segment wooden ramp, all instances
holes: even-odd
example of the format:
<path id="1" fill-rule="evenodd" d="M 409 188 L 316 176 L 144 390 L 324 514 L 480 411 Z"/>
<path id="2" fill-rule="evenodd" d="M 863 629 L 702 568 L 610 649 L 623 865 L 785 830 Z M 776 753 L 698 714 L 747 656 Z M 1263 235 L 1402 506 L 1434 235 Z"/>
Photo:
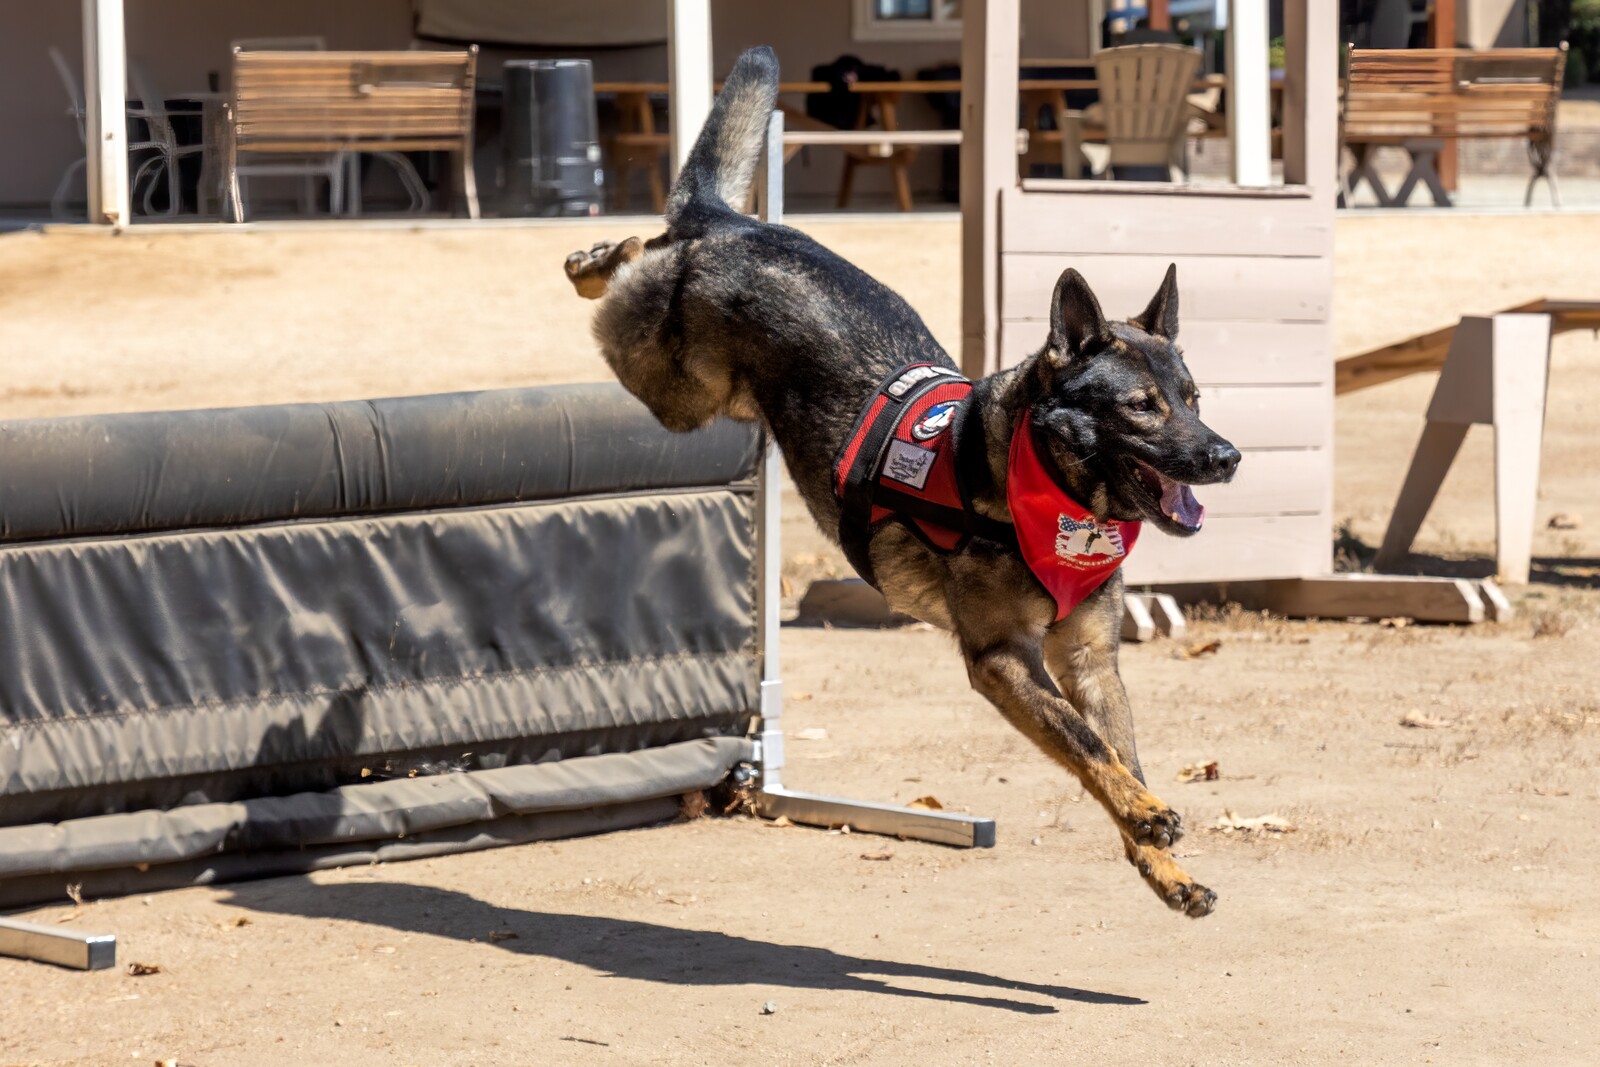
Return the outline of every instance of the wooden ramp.
<path id="1" fill-rule="evenodd" d="M 1438 371 L 1443 365 L 1456 331 L 1455 325 L 1336 361 L 1335 395 L 1342 395 L 1418 373 Z M 1550 314 L 1552 336 L 1579 329 L 1600 330 L 1600 301 L 1578 301 L 1542 298 L 1505 309 L 1498 314 L 1534 313 Z"/>

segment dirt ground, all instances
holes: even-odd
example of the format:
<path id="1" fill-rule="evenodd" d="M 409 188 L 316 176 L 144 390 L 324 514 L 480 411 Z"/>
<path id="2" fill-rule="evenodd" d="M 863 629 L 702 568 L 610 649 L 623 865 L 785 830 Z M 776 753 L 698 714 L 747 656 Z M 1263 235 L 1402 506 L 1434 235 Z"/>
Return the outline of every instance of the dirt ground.
<path id="1" fill-rule="evenodd" d="M 33 919 L 119 933 L 122 960 L 160 965 L 160 974 L 74 973 L 0 958 L 0 1065 L 182 1062 L 195 1065 L 845 1064 L 1094 1063 L 1115 1064 L 1589 1064 L 1600 1013 L 1600 884 L 1577 860 L 1600 814 L 1600 481 L 1600 341 L 1568 334 L 1556 344 L 1539 515 L 1580 515 L 1578 529 L 1539 531 L 1535 585 L 1516 591 L 1517 621 L 1469 628 L 1285 622 L 1226 612 L 1197 617 L 1188 642 L 1124 646 L 1123 661 L 1151 785 L 1186 815 L 1185 865 L 1221 896 L 1217 914 L 1197 923 L 1166 912 L 1123 862 L 1104 814 L 972 694 L 948 638 L 919 626 L 885 633 L 784 628 L 789 729 L 823 728 L 826 738 L 790 743 L 790 785 L 903 802 L 922 795 L 999 820 L 998 848 L 972 852 L 730 818 L 380 867 L 39 909 Z M 568 230 L 396 233 L 310 231 L 155 238 L 21 234 L 0 238 L 0 418 L 427 392 L 606 377 L 586 334 L 586 308 L 562 290 L 560 256 L 607 231 L 579 225 Z M 1345 218 L 1339 221 L 1336 312 L 1340 355 L 1538 296 L 1595 297 L 1600 217 L 1438 217 Z M 1433 383 L 1414 378 L 1339 401 L 1336 510 L 1356 554 L 1380 536 Z M 903 291 L 947 345 L 958 335 L 955 223 L 924 219 L 813 224 L 815 235 Z M 1418 544 L 1432 565 L 1481 574 L 1493 540 L 1488 432 L 1475 432 Z M 793 507 L 784 551 L 797 578 L 840 566 Z M 1209 829 L 1226 813 L 1282 816 L 1291 833 L 1229 833 Z M 1181 768 L 1213 761 L 1220 780 L 1180 784 Z"/>

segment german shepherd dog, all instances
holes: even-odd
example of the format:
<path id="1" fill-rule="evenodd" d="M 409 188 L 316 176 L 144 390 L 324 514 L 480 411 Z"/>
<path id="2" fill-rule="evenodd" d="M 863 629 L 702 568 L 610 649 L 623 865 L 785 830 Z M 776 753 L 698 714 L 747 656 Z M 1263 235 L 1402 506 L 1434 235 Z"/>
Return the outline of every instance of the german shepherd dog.
<path id="1" fill-rule="evenodd" d="M 742 215 L 778 87 L 778 64 L 770 49 L 756 47 L 740 57 L 668 198 L 663 236 L 603 244 L 568 257 L 564 269 L 580 295 L 598 300 L 593 332 L 618 379 L 671 431 L 692 431 L 721 415 L 762 422 L 773 434 L 802 497 L 822 530 L 837 538 L 841 515 L 833 465 L 862 408 L 892 371 L 912 363 L 956 368 L 903 298 L 799 232 Z M 973 511 L 997 524 L 1013 521 L 1007 502 L 1008 456 L 1013 433 L 1028 433 L 1048 475 L 1099 520 L 1142 521 L 1176 536 L 1195 533 L 1202 512 L 1187 486 L 1230 480 L 1240 454 L 1198 418 L 1198 392 L 1175 345 L 1179 307 L 1173 267 L 1146 309 L 1127 321 L 1108 321 L 1083 277 L 1068 268 L 1055 287 L 1047 344 L 1025 363 L 978 380 L 951 429 L 956 467 Z M 1195 918 L 1212 912 L 1216 895 L 1183 872 L 1169 851 L 1182 834 L 1180 816 L 1147 790 L 1136 753 L 1129 702 L 1117 668 L 1124 584 L 1118 571 L 1059 622 L 1056 604 L 1009 538 L 971 537 L 958 551 L 938 552 L 895 521 L 873 526 L 868 549 L 876 581 L 893 608 L 953 632 L 974 685 L 1021 732 L 1078 778 L 1113 818 L 1130 862 L 1169 907 Z"/>

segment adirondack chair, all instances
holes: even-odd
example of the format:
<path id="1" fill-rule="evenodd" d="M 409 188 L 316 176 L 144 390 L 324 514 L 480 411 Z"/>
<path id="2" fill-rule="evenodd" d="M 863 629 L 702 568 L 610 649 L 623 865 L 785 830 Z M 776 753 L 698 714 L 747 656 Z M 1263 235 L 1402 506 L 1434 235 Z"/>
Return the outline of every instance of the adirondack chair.
<path id="1" fill-rule="evenodd" d="M 1142 44 L 1103 49 L 1094 58 L 1100 101 L 1087 110 L 1086 119 L 1091 123 L 1104 125 L 1109 153 L 1108 169 L 1113 179 L 1169 181 L 1173 165 L 1181 167 L 1187 125 L 1191 112 L 1188 97 L 1200 66 L 1201 52 L 1186 47 L 1163 44 Z"/>

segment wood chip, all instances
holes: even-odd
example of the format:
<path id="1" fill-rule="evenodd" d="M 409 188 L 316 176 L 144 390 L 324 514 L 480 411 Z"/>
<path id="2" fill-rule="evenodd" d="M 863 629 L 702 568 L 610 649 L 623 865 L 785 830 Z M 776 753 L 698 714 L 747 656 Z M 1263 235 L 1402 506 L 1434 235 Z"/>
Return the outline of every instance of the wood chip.
<path id="1" fill-rule="evenodd" d="M 784 828 L 793 826 L 795 824 L 786 816 L 779 815 L 776 819 L 764 823 L 763 825 L 770 828 Z"/>
<path id="2" fill-rule="evenodd" d="M 496 930 L 488 932 L 487 939 L 488 943 L 492 944 L 519 939 L 520 935 L 514 931 L 510 930 Z"/>
<path id="3" fill-rule="evenodd" d="M 1214 639 L 1209 641 L 1193 644 L 1184 650 L 1183 659 L 1195 659 L 1216 654 L 1222 646 L 1221 639 Z"/>
<path id="4" fill-rule="evenodd" d="M 918 798 L 907 804 L 906 807 L 911 809 L 940 811 L 945 809 L 942 803 L 935 797 L 931 795 L 927 795 Z"/>
<path id="5" fill-rule="evenodd" d="M 130 962 L 126 968 L 126 973 L 130 976 L 138 977 L 163 973 L 162 967 L 158 965 L 148 964 L 137 962 Z"/>
<path id="6" fill-rule="evenodd" d="M 1217 781 L 1221 777 L 1218 762 L 1212 761 L 1204 764 L 1188 764 L 1183 766 L 1177 774 L 1177 781 L 1184 783 Z"/>
<path id="7" fill-rule="evenodd" d="M 817 727 L 812 727 L 799 730 L 793 735 L 796 740 L 803 741 L 818 741 L 828 739 L 828 732 L 825 728 Z"/>
<path id="8" fill-rule="evenodd" d="M 1224 833 L 1240 832 L 1245 833 L 1286 833 L 1295 832 L 1297 828 L 1281 815 L 1274 813 L 1252 818 L 1242 818 L 1230 809 L 1225 809 L 1223 815 L 1216 820 L 1211 829 Z"/>
<path id="9" fill-rule="evenodd" d="M 1416 729 L 1436 729 L 1449 727 L 1454 725 L 1454 720 L 1427 715 L 1414 709 L 1405 713 L 1399 721 L 1399 726 Z"/>
<path id="10" fill-rule="evenodd" d="M 886 849 L 882 851 L 862 853 L 859 857 L 863 860 L 874 861 L 889 861 L 894 857 L 894 853 L 893 849 Z"/>

